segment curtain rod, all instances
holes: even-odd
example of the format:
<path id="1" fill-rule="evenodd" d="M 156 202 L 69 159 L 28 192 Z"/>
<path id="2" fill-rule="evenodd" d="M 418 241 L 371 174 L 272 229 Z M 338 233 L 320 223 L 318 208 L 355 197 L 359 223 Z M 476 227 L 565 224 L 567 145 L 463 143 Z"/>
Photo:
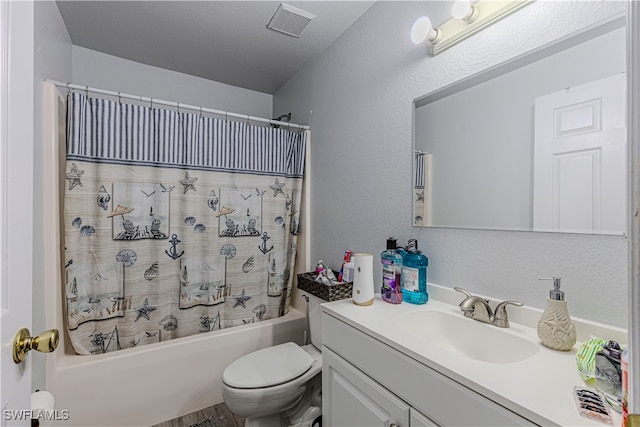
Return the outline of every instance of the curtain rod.
<path id="1" fill-rule="evenodd" d="M 203 112 L 251 121 L 271 124 L 281 126 L 287 126 L 287 128 L 295 127 L 302 130 L 310 130 L 309 126 L 258 117 L 229 112 L 175 102 L 168 101 L 147 97 L 128 94 L 107 90 L 94 88 L 70 83 L 66 83 L 50 79 L 44 79 L 49 82 L 59 87 L 64 87 L 68 89 L 82 90 L 88 92 L 112 96 L 144 102 L 169 106 L 196 111 Z"/>

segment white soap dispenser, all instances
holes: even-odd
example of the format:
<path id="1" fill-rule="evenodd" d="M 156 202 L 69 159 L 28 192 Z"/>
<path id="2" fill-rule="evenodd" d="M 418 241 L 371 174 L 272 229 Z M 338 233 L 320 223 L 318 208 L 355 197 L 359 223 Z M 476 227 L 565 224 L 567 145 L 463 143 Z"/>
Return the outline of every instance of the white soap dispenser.
<path id="1" fill-rule="evenodd" d="M 553 288 L 550 292 L 546 307 L 538 323 L 537 328 L 538 336 L 543 345 L 552 349 L 562 351 L 570 351 L 576 342 L 576 330 L 574 325 L 571 320 L 567 307 L 567 303 L 564 298 L 564 292 L 560 290 L 560 284 L 561 278 L 557 277 L 551 278 L 541 278 L 538 280 L 553 280 Z"/>

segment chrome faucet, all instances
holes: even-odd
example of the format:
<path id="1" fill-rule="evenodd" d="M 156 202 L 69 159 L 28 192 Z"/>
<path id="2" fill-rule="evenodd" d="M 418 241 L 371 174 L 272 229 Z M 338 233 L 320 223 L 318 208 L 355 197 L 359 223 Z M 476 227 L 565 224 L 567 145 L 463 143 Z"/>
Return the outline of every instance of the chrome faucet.
<path id="1" fill-rule="evenodd" d="M 474 296 L 463 288 L 454 287 L 455 290 L 466 295 L 466 297 L 459 305 L 465 317 L 466 317 L 503 328 L 509 327 L 506 305 L 523 306 L 523 303 L 518 301 L 504 301 L 498 304 L 495 309 L 495 314 L 492 310 L 488 300 L 477 296 Z"/>

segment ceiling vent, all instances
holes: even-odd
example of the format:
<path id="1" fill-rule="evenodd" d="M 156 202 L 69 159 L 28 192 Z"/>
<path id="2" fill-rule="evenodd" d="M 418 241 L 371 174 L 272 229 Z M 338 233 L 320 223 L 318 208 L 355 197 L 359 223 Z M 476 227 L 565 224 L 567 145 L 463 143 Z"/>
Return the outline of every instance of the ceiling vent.
<path id="1" fill-rule="evenodd" d="M 295 37 L 299 37 L 302 32 L 307 26 L 311 20 L 315 18 L 315 15 L 284 3 L 281 3 L 267 26 L 267 28 Z"/>

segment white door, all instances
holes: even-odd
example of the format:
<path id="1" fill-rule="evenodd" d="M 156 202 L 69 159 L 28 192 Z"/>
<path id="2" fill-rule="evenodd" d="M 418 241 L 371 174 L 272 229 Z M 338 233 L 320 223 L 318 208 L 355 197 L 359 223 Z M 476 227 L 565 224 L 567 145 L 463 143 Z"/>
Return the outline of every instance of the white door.
<path id="1" fill-rule="evenodd" d="M 535 104 L 534 173 L 533 227 L 535 231 L 551 231 L 624 234 L 627 227 L 626 204 L 627 184 L 626 152 L 627 148 L 626 113 L 626 74 L 617 75 L 536 98 Z"/>
<path id="2" fill-rule="evenodd" d="M 17 331 L 24 327 L 31 328 L 32 311 L 33 177 L 34 116 L 33 95 L 34 82 L 33 63 L 34 5 L 32 1 L 18 2 L 2 2 L 0 4 L 0 60 L 1 64 L 0 79 L 0 165 L 0 328 L 1 347 L 0 351 L 1 377 L 0 400 L 2 407 L 1 425 L 30 425 L 29 416 L 10 411 L 30 410 L 31 376 L 31 362 L 29 357 L 23 364 L 15 364 L 12 357 L 12 342 Z"/>

